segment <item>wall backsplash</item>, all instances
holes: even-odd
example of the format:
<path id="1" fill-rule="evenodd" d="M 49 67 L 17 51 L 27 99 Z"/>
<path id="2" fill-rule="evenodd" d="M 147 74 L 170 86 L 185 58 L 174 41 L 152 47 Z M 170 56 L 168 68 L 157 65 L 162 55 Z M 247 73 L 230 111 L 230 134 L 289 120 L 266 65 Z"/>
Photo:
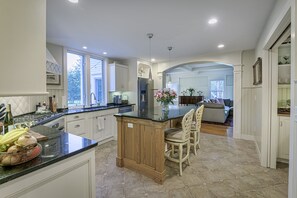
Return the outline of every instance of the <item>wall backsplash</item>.
<path id="1" fill-rule="evenodd" d="M 41 104 L 44 100 L 48 105 L 49 101 L 49 96 L 57 95 L 56 96 L 56 100 L 58 104 L 58 108 L 62 108 L 62 97 L 64 94 L 64 90 L 60 89 L 48 89 L 49 95 L 37 96 L 28 96 L 8 97 L 0 97 L 0 104 L 3 103 L 6 105 L 11 103 L 12 112 L 14 117 L 15 116 L 20 115 L 28 113 L 35 112 L 36 108 L 36 105 L 40 102 Z"/>

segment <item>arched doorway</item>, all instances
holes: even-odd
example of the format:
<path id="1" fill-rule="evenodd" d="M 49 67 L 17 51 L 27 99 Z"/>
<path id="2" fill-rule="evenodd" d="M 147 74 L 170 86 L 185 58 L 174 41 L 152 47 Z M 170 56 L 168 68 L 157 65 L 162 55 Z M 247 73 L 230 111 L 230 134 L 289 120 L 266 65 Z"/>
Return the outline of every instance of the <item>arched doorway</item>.
<path id="1" fill-rule="evenodd" d="M 195 94 L 203 94 L 205 98 L 213 98 L 217 96 L 223 96 L 223 98 L 229 98 L 233 100 L 233 138 L 240 138 L 241 134 L 240 128 L 241 114 L 241 65 L 237 66 L 230 64 L 223 63 L 219 62 L 209 61 L 196 61 L 194 62 L 190 62 L 178 64 L 172 66 L 165 69 L 162 73 L 162 87 L 170 87 L 176 89 L 179 95 L 186 90 L 188 86 L 195 89 Z M 210 83 L 216 83 L 220 81 L 223 81 L 224 85 L 224 92 L 222 95 L 218 94 L 218 90 L 212 92 Z M 193 83 L 188 83 L 192 81 L 190 80 L 194 80 Z"/>

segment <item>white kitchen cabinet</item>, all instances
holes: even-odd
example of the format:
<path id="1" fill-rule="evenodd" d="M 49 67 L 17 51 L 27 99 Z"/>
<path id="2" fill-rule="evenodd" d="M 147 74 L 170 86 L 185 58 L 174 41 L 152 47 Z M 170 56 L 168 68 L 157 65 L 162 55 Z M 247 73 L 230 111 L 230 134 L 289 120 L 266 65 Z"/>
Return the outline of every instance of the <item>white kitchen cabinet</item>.
<path id="1" fill-rule="evenodd" d="M 114 114 L 116 114 L 118 110 L 119 109 L 109 109 L 111 110 L 106 110 L 94 112 L 92 114 L 92 130 L 93 135 L 92 139 L 97 140 L 95 141 L 101 142 L 107 140 L 114 139 L 114 136 L 116 132 L 116 120 L 114 116 Z"/>
<path id="2" fill-rule="evenodd" d="M 36 198 L 36 197 L 49 198 L 55 197 L 64 198 L 96 198 L 95 173 L 95 148 L 93 148 L 84 152 L 61 161 L 45 167 L 41 169 L 12 180 L 4 184 L 0 184 L 1 197 Z"/>
<path id="3" fill-rule="evenodd" d="M 290 131 L 290 117 L 283 116 L 279 116 L 279 130 L 278 147 L 278 158 L 281 160 L 289 160 L 289 149 Z"/>
<path id="4" fill-rule="evenodd" d="M 47 94 L 46 87 L 46 0 L 27 0 L 25 1 L 13 0 L 7 1 L 0 1 L 0 14 L 1 34 L 0 39 L 1 63 L 0 96 L 38 95 Z"/>
<path id="5" fill-rule="evenodd" d="M 79 136 L 87 138 L 91 138 L 91 134 L 90 134 L 88 129 L 87 127 L 87 123 L 86 114 L 82 113 L 78 114 L 76 114 L 68 115 L 66 117 L 66 131 Z"/>
<path id="6" fill-rule="evenodd" d="M 109 64 L 109 70 L 110 74 L 109 76 L 110 78 L 109 91 L 127 91 L 128 89 L 128 82 L 129 76 L 128 78 L 129 73 L 128 70 L 128 66 L 122 65 L 115 63 L 111 63 L 113 64 Z"/>

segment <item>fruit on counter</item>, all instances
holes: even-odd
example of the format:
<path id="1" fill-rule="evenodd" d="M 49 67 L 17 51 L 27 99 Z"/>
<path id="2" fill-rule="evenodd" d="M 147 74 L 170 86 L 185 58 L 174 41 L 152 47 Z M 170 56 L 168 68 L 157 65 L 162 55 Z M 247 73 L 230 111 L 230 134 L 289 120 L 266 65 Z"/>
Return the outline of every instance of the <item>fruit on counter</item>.
<path id="1" fill-rule="evenodd" d="M 16 154 L 17 155 L 9 155 L 3 156 L 3 158 L 1 162 L 1 164 L 5 166 L 10 165 L 16 164 L 20 162 L 21 160 L 21 156 Z"/>
<path id="2" fill-rule="evenodd" d="M 29 134 L 24 134 L 20 136 L 15 144 L 19 146 L 23 146 L 36 145 L 37 141 L 37 139 L 33 136 L 32 136 Z"/>
<path id="3" fill-rule="evenodd" d="M 15 141 L 19 139 L 18 138 L 29 131 L 29 129 L 27 128 L 22 128 L 18 129 L 15 129 L 10 131 L 4 135 L 2 137 L 0 140 L 0 152 L 3 152 L 7 150 L 10 146 L 10 145 L 14 144 Z"/>

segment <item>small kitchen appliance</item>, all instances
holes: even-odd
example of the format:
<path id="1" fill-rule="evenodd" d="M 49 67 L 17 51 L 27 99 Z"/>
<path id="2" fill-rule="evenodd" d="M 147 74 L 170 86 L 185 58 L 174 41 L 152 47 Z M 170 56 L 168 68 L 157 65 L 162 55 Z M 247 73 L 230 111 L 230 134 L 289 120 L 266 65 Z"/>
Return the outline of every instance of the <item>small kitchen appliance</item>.
<path id="1" fill-rule="evenodd" d="M 113 98 L 114 105 L 115 104 L 122 104 L 122 96 L 120 95 L 115 95 Z"/>

